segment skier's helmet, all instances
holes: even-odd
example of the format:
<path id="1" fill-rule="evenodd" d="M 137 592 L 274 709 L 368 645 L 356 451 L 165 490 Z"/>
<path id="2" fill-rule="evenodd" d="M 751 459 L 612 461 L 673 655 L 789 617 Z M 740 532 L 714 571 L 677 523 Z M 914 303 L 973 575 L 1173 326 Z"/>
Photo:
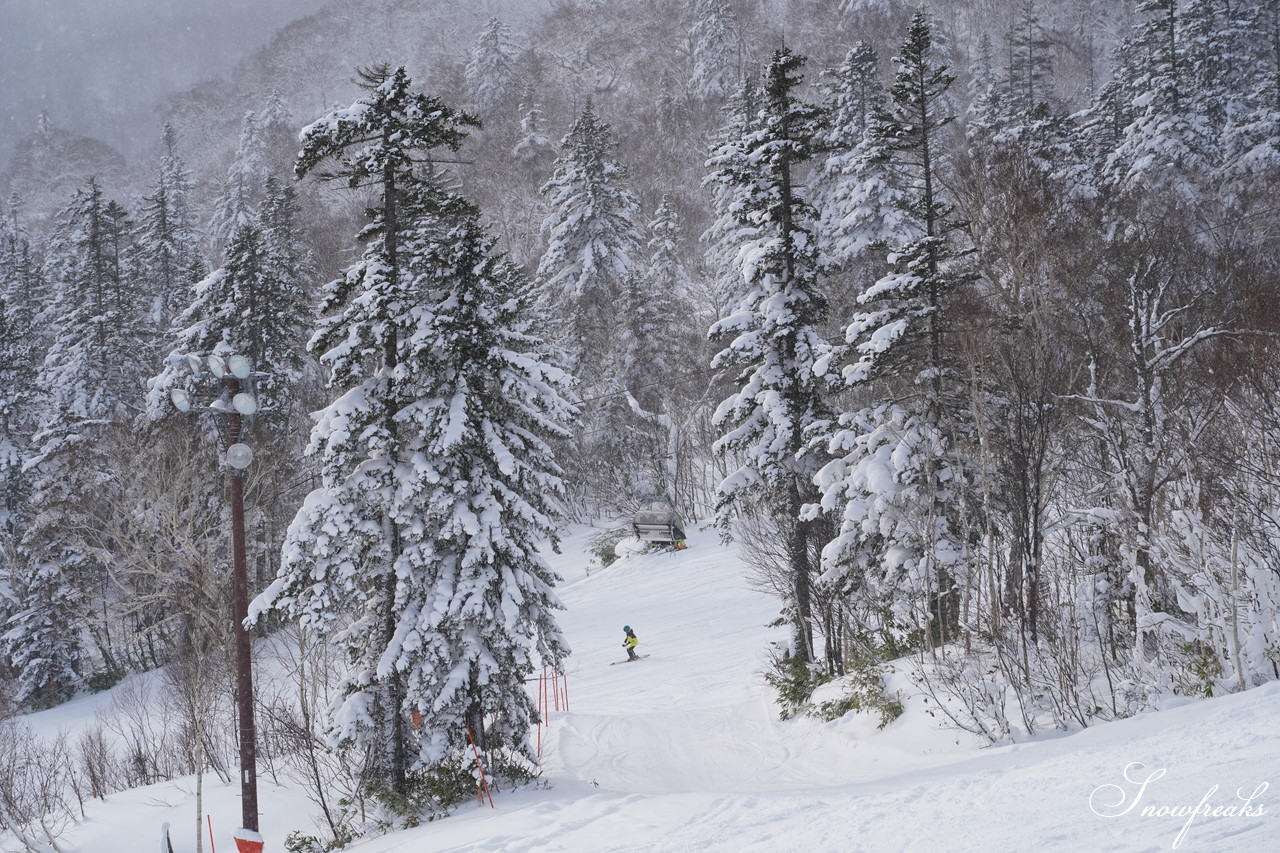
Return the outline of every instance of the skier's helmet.
<path id="1" fill-rule="evenodd" d="M 631 629 L 629 625 L 628 626 L 624 626 L 624 631 L 630 631 Z"/>

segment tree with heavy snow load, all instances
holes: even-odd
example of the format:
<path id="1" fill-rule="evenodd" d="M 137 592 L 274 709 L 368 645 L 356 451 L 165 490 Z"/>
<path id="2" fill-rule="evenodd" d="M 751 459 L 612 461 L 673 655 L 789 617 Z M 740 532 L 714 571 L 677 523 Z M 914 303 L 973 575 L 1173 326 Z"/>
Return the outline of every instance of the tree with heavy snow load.
<path id="1" fill-rule="evenodd" d="M 743 137 L 725 141 L 707 163 L 715 170 L 708 180 L 722 196 L 735 199 L 725 210 L 745 239 L 736 256 L 744 290 L 735 311 L 711 326 L 711 338 L 727 342 L 712 364 L 732 375 L 738 388 L 720 404 L 713 422 L 724 431 L 714 447 L 737 467 L 718 486 L 720 521 L 727 525 L 733 512 L 762 507 L 785 542 L 785 558 L 791 585 L 789 607 L 793 624 L 793 654 L 800 662 L 813 660 L 811 613 L 812 522 L 799 519 L 802 505 L 816 498 L 812 483 L 818 455 L 809 448 L 807 429 L 833 416 L 823 397 L 823 384 L 813 365 L 827 347 L 819 331 L 827 306 L 818 283 L 818 252 L 813 233 L 814 211 L 801 194 L 795 170 L 815 155 L 822 111 L 796 98 L 803 58 L 785 49 L 775 51 L 766 74 L 758 117 L 742 126 Z"/>
<path id="2" fill-rule="evenodd" d="M 865 134 L 872 162 L 893 176 L 892 208 L 883 214 L 898 221 L 889 232 L 899 235 L 888 247 L 888 271 L 856 297 L 860 309 L 846 328 L 845 344 L 828 352 L 817 367 L 849 388 L 871 389 L 872 404 L 843 415 L 824 443 L 833 457 L 816 478 L 823 490 L 822 509 L 841 514 L 840 534 L 823 550 L 824 582 L 847 593 L 860 631 L 899 642 L 911 634 L 939 644 L 953 634 L 958 616 L 955 578 L 965 572 L 966 552 L 957 516 L 963 498 L 964 476 L 953 433 L 965 417 L 956 400 L 956 383 L 945 338 L 955 317 L 954 296 L 971 278 L 958 261 L 956 230 L 961 226 L 943 192 L 944 134 L 953 119 L 946 93 L 954 78 L 942 61 L 927 16 L 916 13 L 896 61 L 898 70 L 887 101 L 876 106 Z"/>
<path id="3" fill-rule="evenodd" d="M 527 285 L 479 223 L 478 210 L 444 185 L 434 168 L 458 148 L 475 120 L 412 88 L 404 69 L 375 68 L 363 74 L 367 93 L 348 108 L 332 111 L 304 130 L 297 174 L 330 176 L 373 193 L 364 256 L 324 289 L 323 318 L 311 343 L 340 395 L 317 415 L 308 451 L 321 465 L 323 484 L 306 498 L 287 535 L 278 578 L 254 603 L 255 614 L 274 607 L 344 645 L 350 662 L 341 696 L 330 712 L 332 738 L 363 750 L 381 778 L 402 792 L 410 769 L 432 769 L 461 759 L 470 729 L 481 748 L 507 748 L 530 756 L 527 733 L 536 713 L 522 681 L 543 661 L 559 661 L 570 652 L 555 621 L 554 575 L 535 549 L 555 532 L 552 503 L 563 487 L 546 441 L 567 435 L 566 375 L 549 365 L 545 345 L 528 331 Z"/>
<path id="4" fill-rule="evenodd" d="M 22 559 L 36 571 L 49 571 L 43 581 L 54 587 L 64 584 L 79 595 L 40 594 L 39 601 L 77 602 L 85 632 L 64 634 L 61 640 L 74 643 L 90 635 L 106 665 L 113 666 L 110 619 L 104 611 L 86 608 L 92 601 L 109 600 L 111 544 L 94 541 L 111 511 L 111 497 L 120 494 L 120 477 L 114 454 L 122 437 L 116 423 L 133 414 L 142 391 L 150 331 L 138 282 L 128 267 L 130 223 L 122 206 L 107 199 L 96 181 L 90 181 L 62 212 L 46 257 L 45 273 L 55 292 L 47 313 L 53 339 L 36 383 L 46 391 L 24 470 L 31 472 L 30 515 L 21 540 Z"/>

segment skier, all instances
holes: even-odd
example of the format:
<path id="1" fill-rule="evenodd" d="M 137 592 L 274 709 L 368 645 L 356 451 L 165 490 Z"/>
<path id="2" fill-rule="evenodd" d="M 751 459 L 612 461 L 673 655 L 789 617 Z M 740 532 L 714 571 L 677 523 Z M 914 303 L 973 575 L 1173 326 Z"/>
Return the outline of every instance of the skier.
<path id="1" fill-rule="evenodd" d="M 632 630 L 630 626 L 624 626 L 625 637 L 623 645 L 627 650 L 630 661 L 634 661 L 639 659 L 635 652 L 635 648 L 638 644 L 638 639 L 636 635 Z"/>

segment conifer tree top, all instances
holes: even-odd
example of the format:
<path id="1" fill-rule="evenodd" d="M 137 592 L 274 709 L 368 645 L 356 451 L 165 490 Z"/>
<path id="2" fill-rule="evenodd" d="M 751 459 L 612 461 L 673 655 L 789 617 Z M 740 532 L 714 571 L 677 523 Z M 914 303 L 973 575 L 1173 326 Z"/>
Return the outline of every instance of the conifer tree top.
<path id="1" fill-rule="evenodd" d="M 432 96 L 411 91 L 411 81 L 403 65 L 391 71 L 384 65 L 361 71 L 361 78 L 370 93 L 346 108 L 333 110 L 302 130 L 300 137 L 303 147 L 295 167 L 296 177 L 305 177 L 327 160 L 337 160 L 337 171 L 317 173 L 324 179 L 345 178 L 351 188 L 363 187 L 369 180 L 387 173 L 410 172 L 422 161 L 425 153 L 442 147 L 456 152 L 467 135 L 465 127 L 480 128 L 479 120 L 468 114 L 456 111 Z"/>

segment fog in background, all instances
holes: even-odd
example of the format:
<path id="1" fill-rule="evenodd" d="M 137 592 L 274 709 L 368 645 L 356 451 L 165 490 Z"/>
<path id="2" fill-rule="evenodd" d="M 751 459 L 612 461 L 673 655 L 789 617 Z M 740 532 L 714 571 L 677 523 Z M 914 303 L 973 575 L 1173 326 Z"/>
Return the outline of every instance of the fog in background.
<path id="1" fill-rule="evenodd" d="M 204 79 L 220 77 L 261 46 L 284 24 L 322 8 L 330 0 L 0 0 L 0 86 L 5 95 L 0 102 L 0 171 L 7 164 L 15 142 L 31 133 L 40 111 L 47 111 L 54 125 L 105 141 L 131 159 L 153 144 L 161 127 L 158 108 L 170 93 L 181 91 Z"/>

